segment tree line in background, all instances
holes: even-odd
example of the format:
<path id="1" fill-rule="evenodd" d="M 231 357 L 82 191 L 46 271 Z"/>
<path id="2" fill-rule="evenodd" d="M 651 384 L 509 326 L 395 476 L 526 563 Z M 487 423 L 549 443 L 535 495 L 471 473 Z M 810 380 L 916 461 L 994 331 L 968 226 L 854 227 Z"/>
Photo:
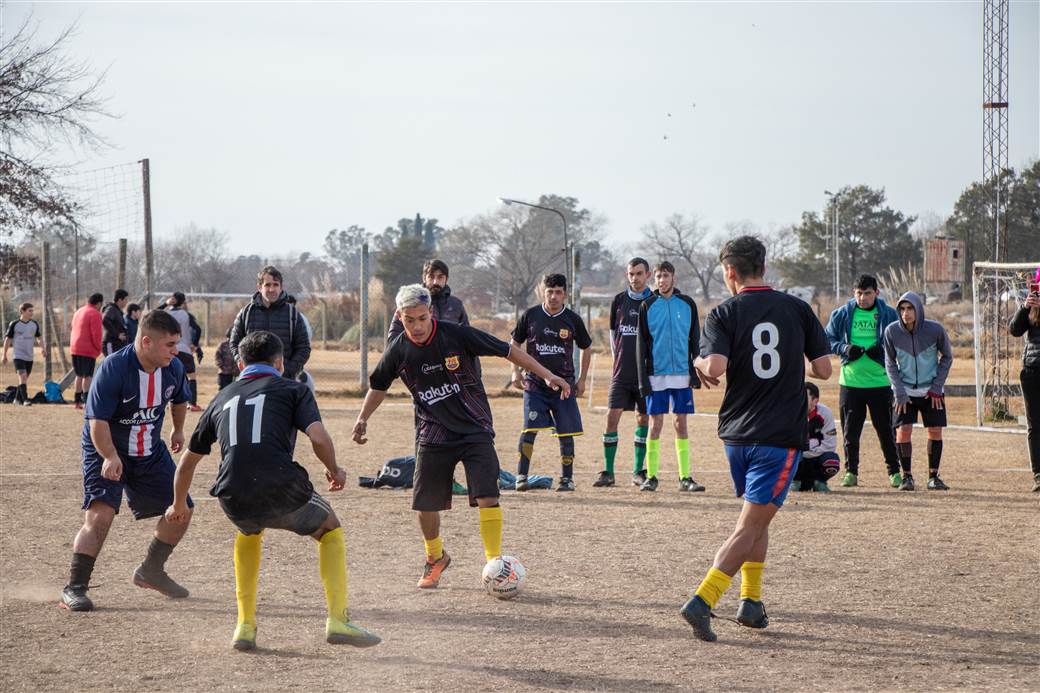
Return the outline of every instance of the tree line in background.
<path id="1" fill-rule="evenodd" d="M 381 282 L 384 310 L 389 313 L 398 286 L 418 280 L 424 259 L 439 256 L 452 268 L 451 285 L 475 313 L 515 312 L 537 300 L 536 287 L 545 272 L 565 272 L 563 228 L 556 214 L 514 204 L 476 215 L 451 227 L 442 226 L 437 218 L 403 217 L 376 235 L 355 224 L 327 231 L 321 254 L 247 255 L 232 253 L 226 232 L 189 224 L 154 243 L 155 289 L 207 293 L 252 293 L 257 269 L 271 262 L 283 270 L 289 292 L 355 292 L 359 288 L 361 245 L 370 242 L 372 276 Z M 667 259 L 677 266 L 679 288 L 712 301 L 724 292 L 717 253 L 724 239 L 748 232 L 763 237 L 769 250 L 769 279 L 786 286 L 806 286 L 827 294 L 834 291 L 832 220 L 837 212 L 841 286 L 847 288 L 860 272 L 904 276 L 922 264 L 922 238 L 942 233 L 966 244 L 965 289 L 970 285 L 971 262 L 991 258 L 994 221 L 992 182 L 975 182 L 962 192 L 947 220 L 933 214 L 922 220 L 888 206 L 884 189 L 848 185 L 830 198 L 824 211 L 805 211 L 798 223 L 764 230 L 742 220 L 712 230 L 694 214 L 675 214 L 647 223 L 631 243 L 611 249 L 604 240 L 606 217 L 583 206 L 576 197 L 542 194 L 535 203 L 558 210 L 567 220 L 568 238 L 578 257 L 582 287 L 610 292 L 622 287 L 625 260 L 635 254 L 654 262 Z M 91 128 L 93 118 L 108 117 L 99 91 L 103 76 L 92 78 L 89 66 L 69 59 L 63 51 L 71 29 L 41 46 L 27 23 L 0 48 L 0 190 L 0 284 L 16 293 L 37 288 L 40 276 L 38 249 L 44 240 L 52 245 L 51 270 L 57 295 L 69 293 L 77 268 L 82 293 L 113 289 L 116 247 L 83 233 L 80 221 L 88 204 L 58 182 L 63 168 L 49 159 L 53 144 L 60 141 L 95 150 L 108 146 Z M 1040 161 L 1019 172 L 1008 169 L 1002 175 L 1008 194 L 1006 212 L 1009 242 L 1007 261 L 1033 261 L 1040 257 Z M 144 287 L 143 247 L 129 243 L 126 284 L 130 289 Z"/>

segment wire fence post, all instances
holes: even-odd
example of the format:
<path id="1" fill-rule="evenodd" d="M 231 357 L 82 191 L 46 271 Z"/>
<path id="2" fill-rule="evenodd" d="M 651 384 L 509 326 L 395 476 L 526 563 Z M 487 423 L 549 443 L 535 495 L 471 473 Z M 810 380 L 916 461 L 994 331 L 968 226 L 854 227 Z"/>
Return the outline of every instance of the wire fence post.
<path id="1" fill-rule="evenodd" d="M 369 307 L 368 303 L 369 265 L 369 247 L 366 241 L 362 246 L 360 257 L 360 266 L 359 333 L 360 365 L 359 384 L 362 392 L 367 392 L 368 386 L 367 374 L 368 370 L 368 313 Z"/>
<path id="2" fill-rule="evenodd" d="M 126 279 L 127 238 L 119 238 L 118 243 L 117 270 L 116 275 L 116 284 L 115 289 L 125 289 Z M 77 293 L 78 295 L 78 286 Z"/>
<path id="3" fill-rule="evenodd" d="M 50 265 L 49 258 L 51 245 L 47 242 L 43 242 L 40 262 L 41 282 L 41 294 L 42 306 L 44 315 L 43 326 L 44 337 L 43 342 L 43 349 L 46 380 L 53 380 L 53 371 L 51 345 L 53 320 L 49 322 L 46 318 L 50 308 L 50 298 L 49 294 L 51 290 L 49 278 Z"/>
<path id="4" fill-rule="evenodd" d="M 142 172 L 144 231 L 145 271 L 145 308 L 150 309 L 152 304 L 153 278 L 153 256 L 152 223 L 150 192 L 150 164 L 148 158 L 141 160 Z"/>

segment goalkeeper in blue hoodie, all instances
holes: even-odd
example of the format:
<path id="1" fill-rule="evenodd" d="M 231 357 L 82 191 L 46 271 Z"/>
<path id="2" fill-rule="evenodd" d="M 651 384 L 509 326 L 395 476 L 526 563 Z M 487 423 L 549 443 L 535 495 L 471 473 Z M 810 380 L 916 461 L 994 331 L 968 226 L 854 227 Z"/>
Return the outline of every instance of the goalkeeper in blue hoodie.
<path id="1" fill-rule="evenodd" d="M 886 327 L 884 338 L 886 369 L 895 397 L 895 411 L 896 443 L 903 475 L 899 490 L 914 491 L 915 486 L 911 471 L 912 446 L 911 437 L 913 424 L 920 418 L 927 431 L 927 452 L 929 473 L 928 490 L 948 490 L 948 486 L 938 476 L 943 447 L 942 430 L 947 424 L 944 396 L 944 385 L 953 361 L 952 349 L 946 331 L 940 323 L 926 319 L 922 299 L 915 292 L 907 292 L 901 296 L 897 305 L 899 320 Z"/>

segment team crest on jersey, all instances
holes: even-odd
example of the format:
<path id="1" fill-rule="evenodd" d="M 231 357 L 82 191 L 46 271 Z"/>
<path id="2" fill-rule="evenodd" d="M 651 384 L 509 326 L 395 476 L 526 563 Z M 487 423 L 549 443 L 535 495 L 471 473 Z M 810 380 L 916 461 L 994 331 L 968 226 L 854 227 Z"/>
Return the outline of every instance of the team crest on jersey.
<path id="1" fill-rule="evenodd" d="M 450 371 L 454 371 L 458 369 L 460 365 L 460 361 L 459 356 L 455 355 L 451 355 L 445 358 L 445 367 Z"/>
<path id="2" fill-rule="evenodd" d="M 167 400 L 171 399 L 174 392 L 174 386 L 171 385 L 166 388 L 164 394 L 164 399 Z"/>
<path id="3" fill-rule="evenodd" d="M 570 334 L 569 330 L 565 328 L 561 328 L 559 331 L 559 337 L 562 339 L 567 339 L 570 335 Z"/>
<path id="4" fill-rule="evenodd" d="M 532 421 L 536 420 L 538 416 L 538 412 L 536 411 L 530 411 L 528 415 L 529 419 Z"/>

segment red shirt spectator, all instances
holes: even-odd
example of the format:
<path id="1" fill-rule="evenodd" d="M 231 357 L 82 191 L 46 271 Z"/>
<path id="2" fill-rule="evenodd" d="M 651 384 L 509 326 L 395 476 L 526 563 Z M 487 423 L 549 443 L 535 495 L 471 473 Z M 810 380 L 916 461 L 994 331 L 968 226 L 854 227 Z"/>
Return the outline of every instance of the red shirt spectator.
<path id="1" fill-rule="evenodd" d="M 70 343 L 72 355 L 85 356 L 91 358 L 97 358 L 102 352 L 102 315 L 100 311 L 100 303 L 96 305 L 87 303 L 76 311 L 72 319 Z"/>

